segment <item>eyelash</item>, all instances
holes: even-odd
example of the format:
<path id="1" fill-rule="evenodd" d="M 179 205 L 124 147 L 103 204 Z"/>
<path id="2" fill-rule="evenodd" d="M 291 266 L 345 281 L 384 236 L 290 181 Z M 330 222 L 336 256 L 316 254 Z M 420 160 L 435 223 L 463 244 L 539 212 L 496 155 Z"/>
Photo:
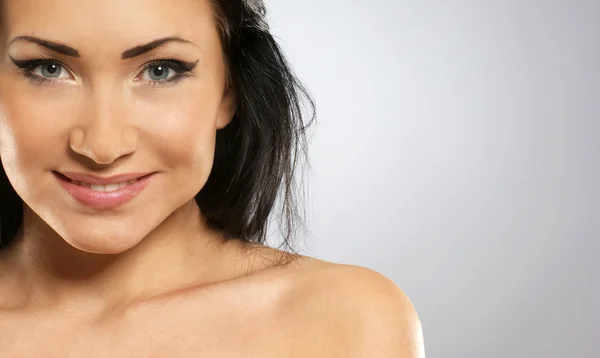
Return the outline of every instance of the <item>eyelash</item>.
<path id="1" fill-rule="evenodd" d="M 192 76 L 192 71 L 195 66 L 195 63 L 188 63 L 173 59 L 163 59 L 155 58 L 146 63 L 141 73 L 142 74 L 150 68 L 159 66 L 168 68 L 175 71 L 175 75 L 168 79 L 164 80 L 148 80 L 145 82 L 151 82 L 150 86 L 156 86 L 161 87 L 176 83 L 185 78 Z M 59 61 L 49 57 L 40 56 L 40 57 L 31 60 L 21 61 L 13 60 L 16 66 L 18 66 L 23 75 L 34 82 L 37 85 L 51 85 L 58 82 L 64 82 L 61 80 L 51 79 L 34 74 L 33 71 L 39 66 L 50 65 L 54 64 L 63 68 L 64 71 L 68 68 Z"/>

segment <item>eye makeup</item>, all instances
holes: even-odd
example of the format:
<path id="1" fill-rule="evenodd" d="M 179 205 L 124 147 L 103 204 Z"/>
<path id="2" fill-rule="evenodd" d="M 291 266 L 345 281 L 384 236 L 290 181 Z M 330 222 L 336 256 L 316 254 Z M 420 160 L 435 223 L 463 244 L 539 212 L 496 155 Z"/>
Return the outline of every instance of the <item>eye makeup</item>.
<path id="1" fill-rule="evenodd" d="M 161 80 L 150 80 L 145 82 L 152 86 L 165 86 L 176 83 L 187 77 L 193 76 L 192 72 L 197 65 L 199 59 L 193 62 L 189 62 L 173 59 L 165 59 L 155 58 L 143 66 L 142 74 L 153 68 L 166 68 L 174 71 L 175 75 L 169 78 Z M 140 79 L 135 81 L 141 81 Z"/>
<path id="2" fill-rule="evenodd" d="M 142 70 L 136 77 L 136 82 L 143 82 L 150 86 L 155 86 L 162 87 L 174 84 L 187 77 L 192 77 L 194 69 L 199 61 L 188 62 L 169 58 L 168 59 L 154 58 L 143 66 Z M 64 79 L 60 79 L 42 76 L 33 72 L 39 67 L 50 66 L 71 72 L 67 67 L 58 60 L 50 57 L 41 56 L 33 59 L 25 60 L 21 60 L 15 59 L 9 56 L 11 60 L 23 75 L 37 85 L 50 85 L 57 84 L 64 81 Z M 141 80 L 137 79 L 138 76 L 153 68 L 168 69 L 169 73 L 173 71 L 174 75 L 165 79 L 157 80 Z"/>
<path id="3" fill-rule="evenodd" d="M 34 74 L 34 70 L 39 66 L 46 66 L 51 65 L 66 70 L 65 66 L 58 61 L 50 57 L 41 56 L 30 60 L 18 60 L 13 58 L 9 56 L 11 60 L 19 69 L 19 70 L 25 77 L 33 82 L 37 85 L 42 85 L 59 82 L 63 82 L 65 80 L 54 79 L 48 78 Z"/>

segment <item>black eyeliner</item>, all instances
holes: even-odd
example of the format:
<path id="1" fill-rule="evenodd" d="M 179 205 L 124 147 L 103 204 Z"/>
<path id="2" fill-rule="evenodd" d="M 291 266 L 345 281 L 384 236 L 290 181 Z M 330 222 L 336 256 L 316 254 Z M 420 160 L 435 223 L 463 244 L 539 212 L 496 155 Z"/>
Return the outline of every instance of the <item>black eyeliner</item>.
<path id="1" fill-rule="evenodd" d="M 158 87 L 165 86 L 176 83 L 185 78 L 193 76 L 192 71 L 197 65 L 199 59 L 195 61 L 191 62 L 184 61 L 168 58 L 155 58 L 148 62 L 144 68 L 144 72 L 145 71 L 154 66 L 164 66 L 175 70 L 176 75 L 168 79 L 159 81 L 148 81 L 151 83 L 150 86 Z"/>
<path id="2" fill-rule="evenodd" d="M 10 56 L 8 56 L 13 63 L 18 67 L 22 69 L 27 69 L 34 68 L 39 65 L 47 63 L 59 64 L 62 65 L 60 62 L 51 58 L 41 57 L 31 60 L 18 60 Z"/>
<path id="3" fill-rule="evenodd" d="M 153 81 L 149 81 L 151 86 L 161 86 L 178 82 L 184 78 L 193 76 L 192 72 L 198 64 L 199 60 L 190 62 L 178 60 L 170 58 L 156 58 L 145 64 L 144 71 L 154 66 L 163 66 L 171 69 L 176 72 L 175 76 L 165 80 Z M 13 63 L 17 66 L 25 77 L 39 85 L 46 83 L 56 82 L 56 80 L 50 78 L 46 78 L 32 73 L 33 69 L 41 65 L 54 64 L 66 68 L 61 62 L 50 57 L 41 56 L 37 58 L 29 60 L 18 60 L 10 56 L 8 56 Z"/>
<path id="4" fill-rule="evenodd" d="M 200 60 L 192 61 L 194 62 L 189 62 L 173 59 L 166 59 L 154 58 L 146 65 L 146 69 L 151 66 L 158 66 L 163 65 L 174 69 L 178 72 L 190 72 L 194 70 Z"/>
<path id="5" fill-rule="evenodd" d="M 64 67 L 61 62 L 49 57 L 41 56 L 31 60 L 18 60 L 10 56 L 8 56 L 15 66 L 17 66 L 24 77 L 31 81 L 36 85 L 41 86 L 51 83 L 54 80 L 50 79 L 46 79 L 37 75 L 32 74 L 33 69 L 40 65 L 47 64 L 56 64 L 62 67 Z"/>

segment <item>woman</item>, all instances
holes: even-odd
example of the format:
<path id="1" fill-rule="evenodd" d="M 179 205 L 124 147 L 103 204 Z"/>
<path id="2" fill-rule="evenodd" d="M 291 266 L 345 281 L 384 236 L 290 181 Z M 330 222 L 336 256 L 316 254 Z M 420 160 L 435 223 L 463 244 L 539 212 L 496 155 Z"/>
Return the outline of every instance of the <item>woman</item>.
<path id="1" fill-rule="evenodd" d="M 102 0 L 7 0 L 2 2 L 2 52 L 0 95 L 0 241 L 0 348 L 4 357 L 423 357 L 420 323 L 409 299 L 390 280 L 368 269 L 326 262 L 265 247 L 267 220 L 281 194 L 289 241 L 298 218 L 293 193 L 297 153 L 305 143 L 300 100 L 309 98 L 290 70 L 266 24 L 264 6 L 257 0 Z"/>

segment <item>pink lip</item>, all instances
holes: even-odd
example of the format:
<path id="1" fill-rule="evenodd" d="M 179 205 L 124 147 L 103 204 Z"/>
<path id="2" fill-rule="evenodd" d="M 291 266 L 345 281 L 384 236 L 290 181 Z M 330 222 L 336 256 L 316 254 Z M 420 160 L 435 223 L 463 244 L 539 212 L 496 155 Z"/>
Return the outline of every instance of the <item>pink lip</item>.
<path id="1" fill-rule="evenodd" d="M 69 194 L 69 195 L 82 204 L 97 209 L 113 209 L 132 201 L 150 182 L 154 177 L 153 173 L 140 178 L 135 182 L 127 185 L 114 191 L 106 192 L 98 192 L 86 187 L 78 185 L 70 181 L 58 173 L 54 173 L 61 185 Z M 79 181 L 96 184 L 92 179 L 98 179 L 83 175 L 75 176 L 82 179 L 72 179 Z M 126 181 L 125 176 L 118 177 L 119 182 Z M 116 177 L 109 178 L 113 184 Z M 140 177 L 137 175 L 128 180 L 131 180 Z"/>

